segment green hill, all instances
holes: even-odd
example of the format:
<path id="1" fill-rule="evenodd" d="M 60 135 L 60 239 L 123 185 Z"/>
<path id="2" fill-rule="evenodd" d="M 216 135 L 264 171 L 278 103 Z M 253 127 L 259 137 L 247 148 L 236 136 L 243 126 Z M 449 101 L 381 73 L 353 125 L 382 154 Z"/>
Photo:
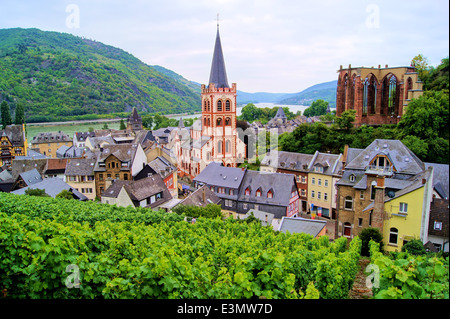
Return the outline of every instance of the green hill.
<path id="1" fill-rule="evenodd" d="M 290 96 L 278 102 L 281 104 L 294 105 L 311 105 L 311 103 L 318 99 L 328 101 L 331 108 L 335 108 L 336 102 L 336 98 L 337 80 L 321 83 L 310 87 L 296 94 Z"/>
<path id="2" fill-rule="evenodd" d="M 26 122 L 61 120 L 78 117 L 84 118 L 89 114 L 102 114 L 122 112 L 129 112 L 133 106 L 142 112 L 160 112 L 164 114 L 187 112 L 200 110 L 200 93 L 189 81 L 169 70 L 156 66 L 149 66 L 125 51 L 102 43 L 68 34 L 30 29 L 13 28 L 15 29 L 0 29 L 0 102 L 5 99 L 9 104 L 13 114 L 17 104 L 21 103 L 25 106 Z"/>

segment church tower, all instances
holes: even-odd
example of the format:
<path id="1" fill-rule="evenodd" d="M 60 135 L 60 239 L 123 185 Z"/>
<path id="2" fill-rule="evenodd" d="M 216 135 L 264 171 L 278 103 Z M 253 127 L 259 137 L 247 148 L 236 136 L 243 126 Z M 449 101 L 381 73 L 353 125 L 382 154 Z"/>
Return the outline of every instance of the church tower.
<path id="1" fill-rule="evenodd" d="M 217 162 L 221 162 L 226 166 L 237 167 L 237 159 L 239 155 L 237 149 L 240 142 L 236 129 L 236 93 L 237 95 L 236 83 L 232 83 L 231 87 L 229 86 L 226 71 L 219 30 L 219 26 L 217 23 L 217 31 L 208 87 L 202 83 L 201 90 L 202 112 L 202 136 L 209 136 L 213 146 L 210 159 Z"/>

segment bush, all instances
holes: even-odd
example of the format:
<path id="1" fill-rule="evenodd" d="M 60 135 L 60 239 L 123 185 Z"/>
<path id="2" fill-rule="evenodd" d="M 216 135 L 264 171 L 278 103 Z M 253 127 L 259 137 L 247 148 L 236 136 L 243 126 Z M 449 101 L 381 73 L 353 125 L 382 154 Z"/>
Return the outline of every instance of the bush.
<path id="1" fill-rule="evenodd" d="M 427 253 L 423 244 L 420 240 L 416 239 L 413 239 L 405 244 L 402 248 L 402 252 L 406 252 L 412 255 L 423 255 Z"/>
<path id="2" fill-rule="evenodd" d="M 382 245 L 382 235 L 378 228 L 369 227 L 362 230 L 359 236 L 362 242 L 361 255 L 364 256 L 368 256 L 370 255 L 369 250 L 369 244 L 370 240 L 372 240 L 380 244 L 379 247 L 380 247 L 380 251 L 383 251 Z"/>

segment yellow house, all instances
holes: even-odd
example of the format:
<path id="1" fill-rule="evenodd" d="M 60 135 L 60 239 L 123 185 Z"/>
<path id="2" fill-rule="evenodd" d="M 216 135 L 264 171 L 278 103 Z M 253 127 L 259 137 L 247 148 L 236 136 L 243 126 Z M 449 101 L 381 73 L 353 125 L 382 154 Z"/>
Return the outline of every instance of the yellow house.
<path id="1" fill-rule="evenodd" d="M 340 155 L 316 152 L 310 164 L 307 181 L 308 181 L 308 203 L 310 212 L 314 215 L 333 218 L 333 212 L 335 208 L 335 203 L 334 199 L 335 195 L 335 188 L 334 184 L 336 180 L 335 178 L 342 164 Z"/>
<path id="2" fill-rule="evenodd" d="M 13 159 L 17 156 L 26 156 L 27 152 L 28 144 L 25 132 L 25 128 L 24 124 L 20 125 L 10 125 L 6 126 L 4 130 L 0 130 L 0 167 L 4 166 L 11 167 Z"/>
<path id="3" fill-rule="evenodd" d="M 37 149 L 39 153 L 48 156 L 52 158 L 56 158 L 56 152 L 60 147 L 64 145 L 70 147 L 73 145 L 73 140 L 66 134 L 60 131 L 58 132 L 50 132 L 40 133 L 34 137 L 31 141 L 31 149 Z"/>
<path id="4" fill-rule="evenodd" d="M 402 247 L 409 241 L 413 239 L 418 239 L 425 243 L 428 241 L 428 230 L 430 206 L 432 198 L 432 181 L 433 171 L 432 167 L 411 179 L 411 184 L 399 191 L 390 193 L 384 198 L 384 220 L 382 229 L 384 247 L 386 251 L 401 251 Z M 370 214 L 374 206 L 369 205 L 364 211 Z"/>

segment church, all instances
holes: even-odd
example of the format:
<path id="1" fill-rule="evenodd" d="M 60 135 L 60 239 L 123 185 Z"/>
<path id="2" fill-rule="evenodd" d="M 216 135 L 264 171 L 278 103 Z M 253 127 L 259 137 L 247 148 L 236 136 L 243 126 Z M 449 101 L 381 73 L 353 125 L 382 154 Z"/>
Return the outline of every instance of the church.
<path id="1" fill-rule="evenodd" d="M 200 118 L 196 120 L 190 128 L 185 128 L 181 119 L 178 127 L 171 132 L 171 143 L 170 148 L 172 157 L 178 164 L 179 177 L 187 176 L 192 179 L 197 175 L 211 162 L 218 162 L 227 167 L 236 167 L 243 162 L 246 152 L 246 145 L 238 136 L 236 109 L 237 86 L 235 82 L 230 86 L 228 82 L 218 25 L 209 80 L 209 85 L 201 84 L 201 98 L 202 114 Z"/>

